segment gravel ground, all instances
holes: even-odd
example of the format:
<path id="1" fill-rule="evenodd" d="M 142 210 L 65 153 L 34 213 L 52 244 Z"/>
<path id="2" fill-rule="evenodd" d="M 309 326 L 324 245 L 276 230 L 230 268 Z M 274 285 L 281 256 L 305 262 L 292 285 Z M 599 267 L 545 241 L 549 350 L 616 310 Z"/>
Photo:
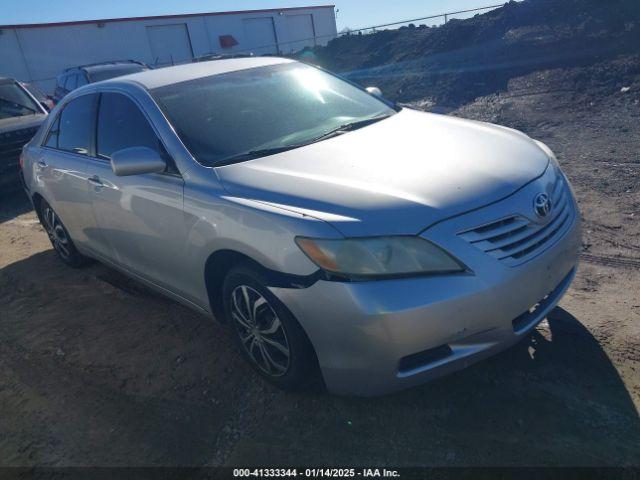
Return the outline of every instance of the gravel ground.
<path id="1" fill-rule="evenodd" d="M 25 198 L 2 199 L 0 216 L 0 465 L 103 465 L 366 465 L 640 465 L 640 231 L 638 220 L 640 213 L 640 133 L 638 89 L 590 96 L 555 86 L 559 74 L 552 71 L 511 80 L 507 92 L 478 99 L 453 114 L 511 125 L 551 145 L 576 189 L 585 223 L 583 261 L 576 280 L 562 302 L 529 338 L 502 354 L 438 381 L 391 396 L 371 399 L 341 398 L 319 391 L 285 395 L 258 379 L 237 353 L 226 328 L 153 293 L 99 263 L 77 271 L 59 263 Z"/>

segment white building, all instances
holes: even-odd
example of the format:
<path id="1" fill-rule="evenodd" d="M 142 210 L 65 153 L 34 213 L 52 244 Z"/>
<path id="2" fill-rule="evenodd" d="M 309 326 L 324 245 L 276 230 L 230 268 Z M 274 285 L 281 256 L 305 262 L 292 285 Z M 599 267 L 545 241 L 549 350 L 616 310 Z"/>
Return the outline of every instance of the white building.
<path id="1" fill-rule="evenodd" d="M 9 76 L 25 82 L 36 82 L 44 91 L 53 91 L 56 76 L 68 67 L 105 61 L 128 59 L 142 61 L 152 66 L 186 62 L 196 57 L 212 53 L 286 54 L 299 50 L 307 46 L 324 45 L 337 34 L 333 5 L 307 7 L 221 12 L 111 19 L 28 25 L 0 25 L 0 75 Z"/>

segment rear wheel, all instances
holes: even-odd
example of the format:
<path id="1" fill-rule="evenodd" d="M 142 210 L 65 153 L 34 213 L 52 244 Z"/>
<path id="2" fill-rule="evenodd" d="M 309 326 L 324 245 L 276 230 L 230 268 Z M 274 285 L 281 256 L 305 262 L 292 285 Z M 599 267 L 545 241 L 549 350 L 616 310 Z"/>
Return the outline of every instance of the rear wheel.
<path id="1" fill-rule="evenodd" d="M 46 201 L 41 200 L 41 218 L 43 226 L 48 235 L 51 242 L 57 254 L 64 263 L 72 267 L 77 268 L 87 263 L 88 259 L 79 253 L 60 219 L 54 210 Z"/>
<path id="2" fill-rule="evenodd" d="M 312 384 L 317 378 L 317 364 L 313 347 L 295 318 L 288 310 L 266 287 L 266 283 L 260 272 L 248 265 L 233 268 L 226 278 L 223 289 L 225 314 L 234 331 L 234 336 L 244 356 L 258 373 L 273 384 L 285 390 L 300 390 Z"/>

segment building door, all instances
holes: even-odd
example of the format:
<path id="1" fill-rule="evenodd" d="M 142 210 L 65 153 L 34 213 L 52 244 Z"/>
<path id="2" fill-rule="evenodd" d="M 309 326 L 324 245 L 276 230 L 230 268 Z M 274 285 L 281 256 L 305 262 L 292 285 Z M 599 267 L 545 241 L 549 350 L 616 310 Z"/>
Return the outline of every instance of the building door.
<path id="1" fill-rule="evenodd" d="M 279 54 L 275 31 L 272 17 L 261 17 L 259 18 L 248 18 L 242 20 L 243 24 L 245 43 L 241 45 L 243 51 L 247 49 L 256 55 L 272 53 Z"/>
<path id="2" fill-rule="evenodd" d="M 171 24 L 173 25 L 146 26 L 153 59 L 152 65 L 171 65 L 188 61 L 193 58 L 193 53 L 190 38 L 186 24 Z"/>
<path id="3" fill-rule="evenodd" d="M 283 50 L 288 53 L 299 51 L 306 46 L 315 46 L 315 34 L 312 16 L 311 14 L 301 14 L 297 15 L 285 15 L 285 21 L 287 36 L 287 43 L 283 46 Z"/>

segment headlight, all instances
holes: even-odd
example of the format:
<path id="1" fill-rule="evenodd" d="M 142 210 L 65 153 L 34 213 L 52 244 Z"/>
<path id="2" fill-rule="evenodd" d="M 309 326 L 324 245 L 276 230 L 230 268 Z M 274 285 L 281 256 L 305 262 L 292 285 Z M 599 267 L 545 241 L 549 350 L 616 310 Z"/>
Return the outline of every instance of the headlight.
<path id="1" fill-rule="evenodd" d="M 305 254 L 316 264 L 325 271 L 346 276 L 361 276 L 366 277 L 437 273 L 461 272 L 465 270 L 464 266 L 445 251 L 430 242 L 419 237 L 407 236 L 393 236 L 344 239 L 317 239 L 297 237 L 296 242 Z"/>

